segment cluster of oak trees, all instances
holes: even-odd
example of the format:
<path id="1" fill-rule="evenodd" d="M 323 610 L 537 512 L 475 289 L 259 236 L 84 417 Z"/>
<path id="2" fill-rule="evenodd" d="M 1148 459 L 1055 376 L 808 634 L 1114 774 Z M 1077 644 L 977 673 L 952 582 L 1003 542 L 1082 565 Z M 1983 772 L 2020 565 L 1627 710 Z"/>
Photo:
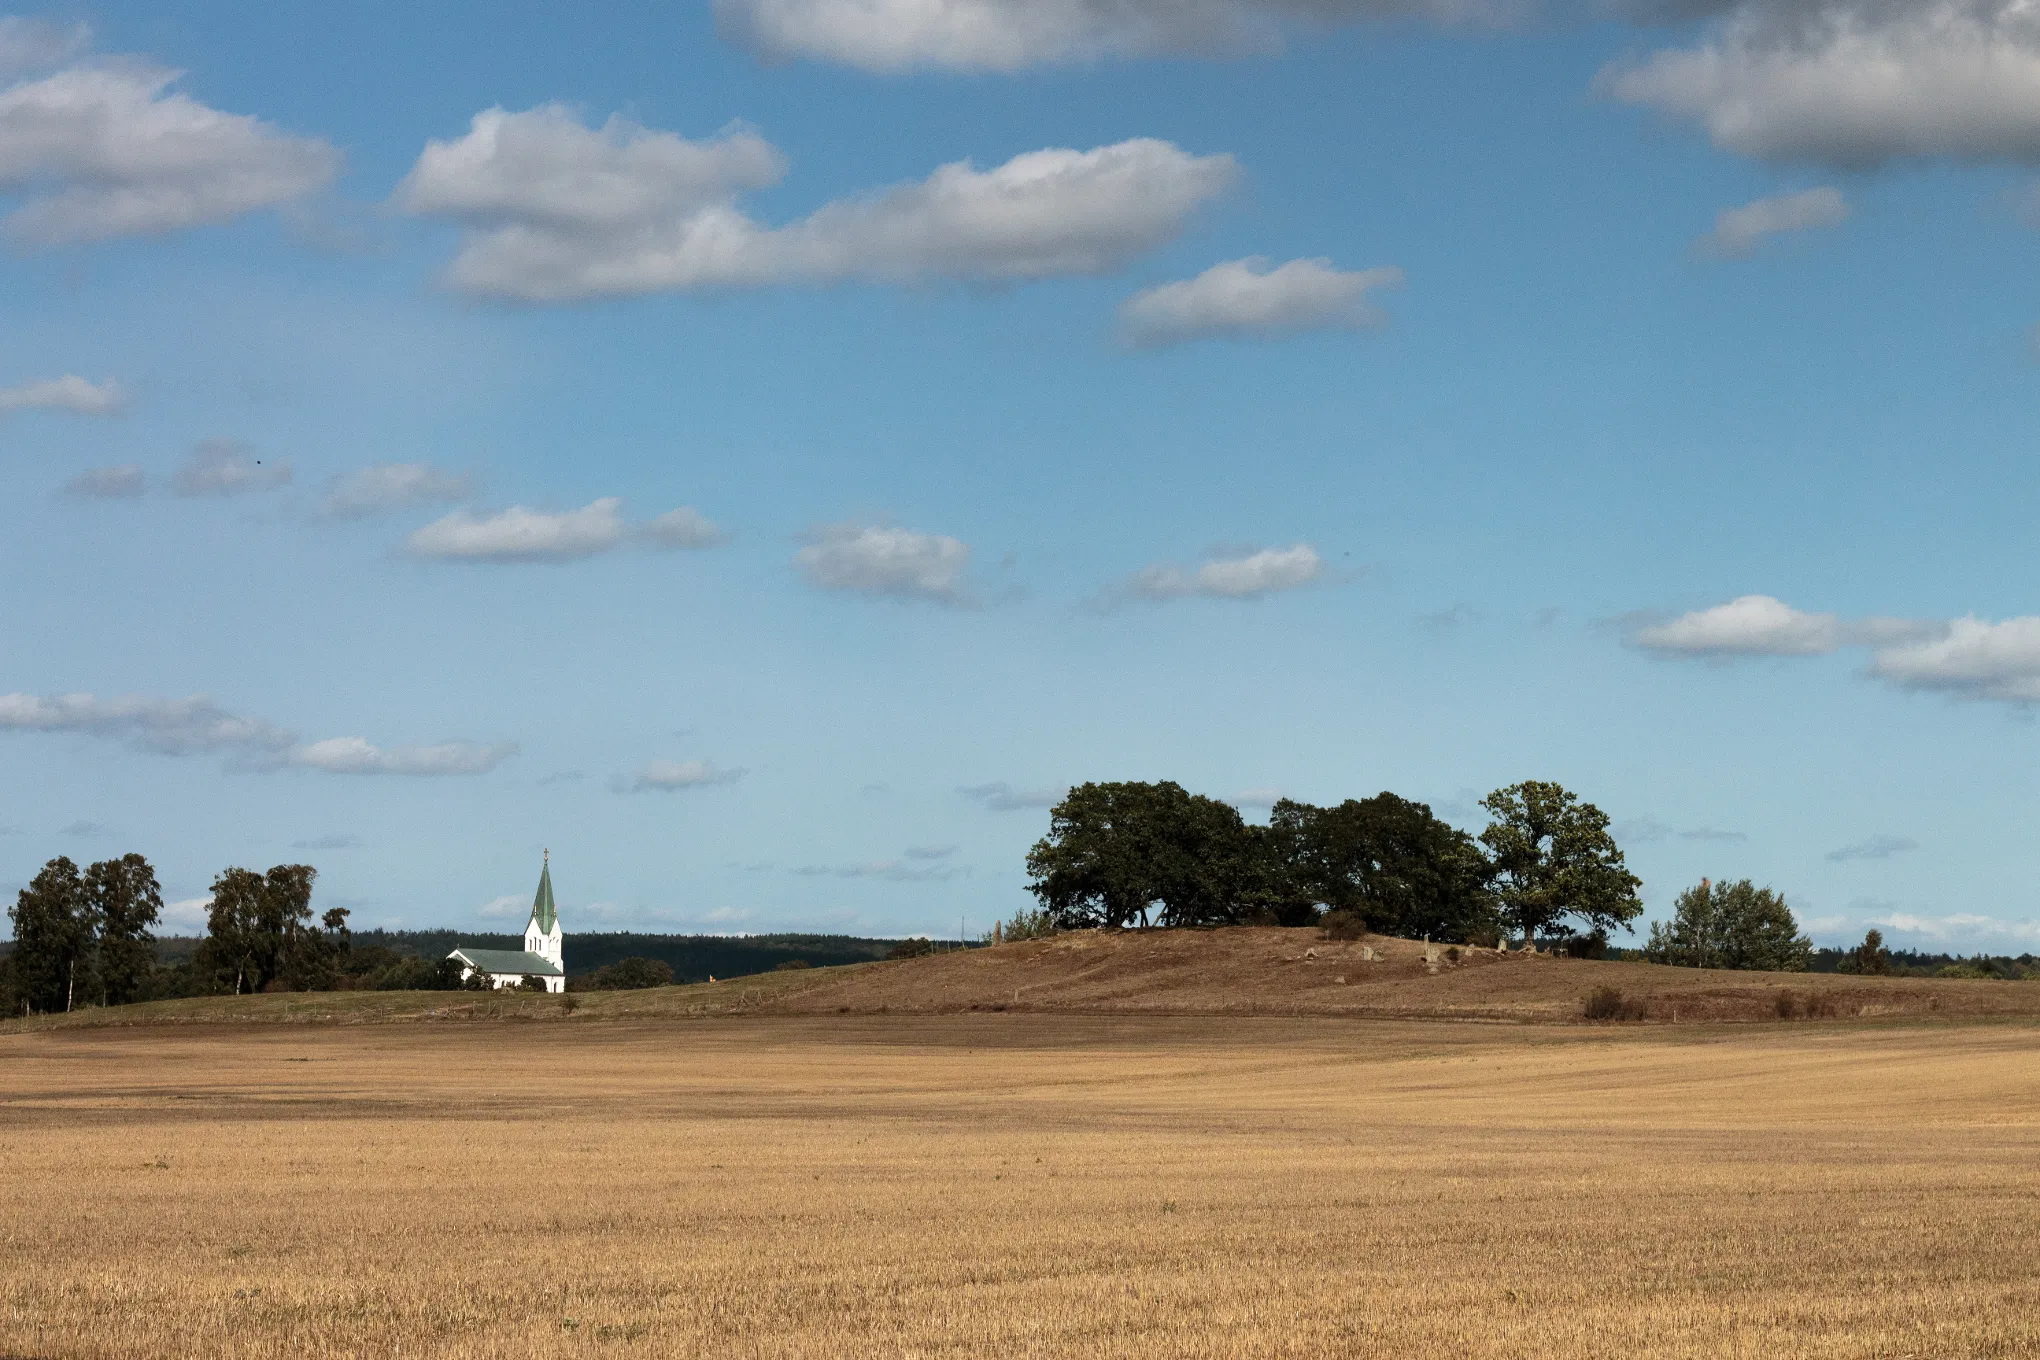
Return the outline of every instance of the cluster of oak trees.
<path id="1" fill-rule="evenodd" d="M 1337 915 L 1375 933 L 1479 943 L 1508 938 L 1604 941 L 1615 926 L 1627 929 L 1644 908 L 1604 812 L 1553 782 L 1527 781 L 1494 791 L 1482 801 L 1491 823 L 1477 838 L 1435 817 L 1428 806 L 1387 792 L 1325 808 L 1287 799 L 1275 803 L 1267 827 L 1247 823 L 1231 804 L 1188 792 L 1176 783 L 1089 783 L 1073 788 L 1051 812 L 1051 828 L 1027 856 L 1031 891 L 1055 928 L 1319 923 Z"/>

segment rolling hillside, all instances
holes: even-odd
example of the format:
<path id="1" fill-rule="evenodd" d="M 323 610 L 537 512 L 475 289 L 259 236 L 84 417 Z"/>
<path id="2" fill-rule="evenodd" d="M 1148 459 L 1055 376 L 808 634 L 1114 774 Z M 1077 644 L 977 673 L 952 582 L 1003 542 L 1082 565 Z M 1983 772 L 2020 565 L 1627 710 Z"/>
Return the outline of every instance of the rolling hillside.
<path id="1" fill-rule="evenodd" d="M 6 1022 L 9 1027 L 252 1021 L 351 1022 L 698 1017 L 737 1015 L 934 1015 L 981 1012 L 1159 1015 L 1337 1016 L 1557 1023 L 1583 1023 L 1588 996 L 1603 988 L 1619 991 L 1621 1019 L 1659 1023 L 2040 1016 L 2040 983 L 1719 972 L 1462 949 L 1455 961 L 1445 949 L 1386 937 L 1334 943 L 1307 929 L 1244 928 L 1214 931 L 1088 932 L 921 958 L 782 972 L 645 991 L 583 993 L 560 997 L 408 992 L 306 994 L 184 1000 Z"/>

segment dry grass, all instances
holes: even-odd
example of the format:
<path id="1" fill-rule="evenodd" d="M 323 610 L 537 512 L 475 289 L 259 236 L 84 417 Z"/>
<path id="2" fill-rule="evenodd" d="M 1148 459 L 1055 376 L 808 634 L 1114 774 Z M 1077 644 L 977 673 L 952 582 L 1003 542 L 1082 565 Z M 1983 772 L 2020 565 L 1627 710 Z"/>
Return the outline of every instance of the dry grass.
<path id="1" fill-rule="evenodd" d="M 961 1015 L 943 1018 L 750 1019 L 662 1024 L 77 1029 L 0 1035 L 0 1353 L 33 1356 L 1492 1356 L 2023 1356 L 2040 1352 L 2040 1048 L 2029 1025 L 1538 1028 L 1374 1022 Z"/>
<path id="2" fill-rule="evenodd" d="M 454 993 L 349 993 L 196 999 L 0 1023 L 0 1034 L 23 1028 L 234 1021 L 372 1023 L 399 1021 L 671 1019 L 737 1015 L 937 1015 L 976 1012 L 1484 1019 L 1566 1023 L 1583 1020 L 1587 998 L 1603 987 L 1623 992 L 1621 1014 L 1653 1025 L 1794 1020 L 2040 1016 L 2040 982 L 1724 972 L 1464 950 L 1455 961 L 1441 947 L 1430 964 L 1421 943 L 1376 936 L 1345 942 L 1323 940 L 1315 929 L 1243 928 L 1213 931 L 1087 932 L 912 960 L 794 971 L 638 992 L 585 994 L 562 998 Z"/>

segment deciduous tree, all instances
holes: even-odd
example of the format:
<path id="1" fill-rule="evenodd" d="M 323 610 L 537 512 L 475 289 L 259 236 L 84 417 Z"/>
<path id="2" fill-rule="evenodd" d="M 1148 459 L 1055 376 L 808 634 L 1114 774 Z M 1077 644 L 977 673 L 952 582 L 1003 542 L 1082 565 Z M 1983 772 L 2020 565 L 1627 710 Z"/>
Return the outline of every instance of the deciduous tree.
<path id="1" fill-rule="evenodd" d="M 124 1004 L 143 996 L 155 965 L 153 928 L 159 920 L 162 906 L 161 889 L 151 866 L 141 854 L 130 853 L 118 859 L 96 862 L 84 873 L 83 886 L 97 934 L 97 983 L 101 999 L 107 1004 Z"/>
<path id="2" fill-rule="evenodd" d="M 74 1003 L 92 996 L 92 948 L 95 934 L 90 903 L 78 867 L 65 856 L 49 860 L 8 911 L 16 942 L 10 960 L 16 994 L 26 1009 L 45 1013 L 69 1010 Z"/>
<path id="3" fill-rule="evenodd" d="M 1386 792 L 1325 809 L 1285 799 L 1275 804 L 1267 832 L 1284 897 L 1309 904 L 1312 919 L 1317 908 L 1352 913 L 1377 933 L 1459 940 L 1493 916 L 1493 901 L 1487 885 L 1492 869 L 1472 837 L 1433 816 L 1429 807 Z"/>
<path id="4" fill-rule="evenodd" d="M 1608 831 L 1607 815 L 1554 782 L 1527 781 L 1492 792 L 1482 802 L 1494 819 L 1480 838 L 1494 863 L 1496 892 L 1504 919 L 1530 943 L 1541 935 L 1571 936 L 1577 933 L 1574 920 L 1605 931 L 1619 925 L 1626 930 L 1643 909 L 1636 893 L 1641 881 L 1627 870 L 1623 854 Z"/>
<path id="5" fill-rule="evenodd" d="M 1647 961 L 1688 967 L 1770 971 L 1807 971 L 1812 948 L 1781 896 L 1769 888 L 1757 889 L 1749 878 L 1716 886 L 1706 879 L 1678 896 L 1672 921 L 1653 924 L 1650 939 L 1643 952 Z"/>
<path id="6" fill-rule="evenodd" d="M 1264 859 L 1262 847 L 1232 806 L 1189 793 L 1176 783 L 1086 783 L 1072 789 L 1052 811 L 1050 831 L 1028 855 L 1029 887 L 1058 928 L 1215 925 L 1239 921 L 1259 886 Z"/>

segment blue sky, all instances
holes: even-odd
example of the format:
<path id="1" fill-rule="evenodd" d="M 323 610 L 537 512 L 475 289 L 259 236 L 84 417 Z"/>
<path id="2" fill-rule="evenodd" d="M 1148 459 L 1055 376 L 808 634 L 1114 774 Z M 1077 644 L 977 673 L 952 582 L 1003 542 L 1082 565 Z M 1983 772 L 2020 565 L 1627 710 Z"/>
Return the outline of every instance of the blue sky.
<path id="1" fill-rule="evenodd" d="M 517 925 L 546 845 L 569 929 L 976 931 L 1025 904 L 1023 860 L 1054 792 L 1080 779 L 1171 778 L 1259 812 L 1275 793 L 1323 802 L 1391 788 L 1477 830 L 1479 795 L 1520 778 L 1558 779 L 1611 814 L 1655 916 L 1702 874 L 1773 884 L 1826 944 L 1877 925 L 1906 945 L 2020 952 L 2040 940 L 2030 861 L 2040 623 L 2031 585 L 2040 21 L 2022 0 L 1749 0 L 1715 5 L 1489 6 L 1474 0 L 710 0 L 682 5 L 339 7 L 108 4 L 22 14 L 0 26 L 0 451 L 12 493 L 2 507 L 0 888 L 56 855 L 149 854 L 184 925 L 219 867 L 307 859 L 360 925 Z"/>

